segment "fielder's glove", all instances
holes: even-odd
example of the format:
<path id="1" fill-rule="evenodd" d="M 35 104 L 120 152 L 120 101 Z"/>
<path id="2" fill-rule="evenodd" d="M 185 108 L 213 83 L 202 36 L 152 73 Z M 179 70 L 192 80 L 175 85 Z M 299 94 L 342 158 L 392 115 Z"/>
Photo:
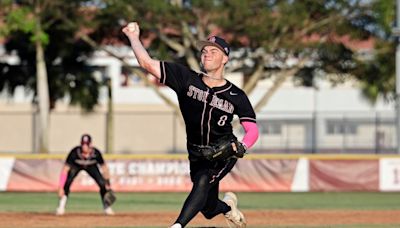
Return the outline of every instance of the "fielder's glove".
<path id="1" fill-rule="evenodd" d="M 230 139 L 228 140 L 224 139 L 226 140 L 222 140 L 213 146 L 209 146 L 201 148 L 201 152 L 206 159 L 210 161 L 226 160 L 227 159 L 234 156 L 239 158 L 243 157 L 247 149 L 245 145 L 235 139 Z"/>
<path id="2" fill-rule="evenodd" d="M 110 206 L 115 203 L 116 199 L 115 192 L 114 194 L 113 190 L 109 189 L 104 196 L 104 203 L 106 206 Z"/>
<path id="3" fill-rule="evenodd" d="M 246 153 L 247 149 L 247 146 L 243 143 L 239 141 L 236 140 L 235 143 L 236 148 L 236 152 L 235 156 L 239 158 L 243 158 Z"/>

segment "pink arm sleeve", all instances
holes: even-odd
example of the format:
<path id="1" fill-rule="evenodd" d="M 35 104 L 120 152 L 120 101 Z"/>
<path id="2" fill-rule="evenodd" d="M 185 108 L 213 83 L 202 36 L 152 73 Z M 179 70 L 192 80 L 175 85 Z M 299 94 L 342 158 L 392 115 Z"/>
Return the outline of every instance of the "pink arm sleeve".
<path id="1" fill-rule="evenodd" d="M 258 139 L 259 133 L 257 124 L 253 122 L 242 122 L 241 124 L 243 127 L 245 131 L 245 134 L 242 140 L 242 144 L 243 142 L 247 147 L 248 149 L 253 146 L 257 139 Z"/>
<path id="2" fill-rule="evenodd" d="M 64 185 L 66 181 L 67 177 L 67 173 L 63 172 L 62 172 L 60 176 L 59 182 L 59 186 L 62 187 L 64 187 Z"/>

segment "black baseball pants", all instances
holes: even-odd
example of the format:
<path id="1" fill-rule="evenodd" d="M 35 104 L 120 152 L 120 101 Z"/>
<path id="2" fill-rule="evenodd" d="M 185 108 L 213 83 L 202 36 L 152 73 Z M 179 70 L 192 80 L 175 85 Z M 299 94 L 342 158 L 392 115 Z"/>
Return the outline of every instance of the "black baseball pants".
<path id="1" fill-rule="evenodd" d="M 185 201 L 179 216 L 175 223 L 179 223 L 184 227 L 195 217 L 198 212 L 200 212 L 208 219 L 210 219 L 221 213 L 226 213 L 232 209 L 224 202 L 218 198 L 220 180 L 229 173 L 234 166 L 238 158 L 232 158 L 226 161 L 211 162 L 206 160 L 190 161 L 191 178 L 193 185 L 190 193 Z"/>
<path id="2" fill-rule="evenodd" d="M 83 167 L 78 167 L 70 166 L 70 168 L 68 172 L 67 179 L 64 185 L 64 193 L 67 197 L 68 196 L 70 192 L 70 188 L 73 181 L 79 173 L 81 170 L 85 170 L 95 181 L 99 187 L 99 192 L 103 203 L 104 205 L 104 194 L 105 196 L 107 189 L 106 191 L 105 181 L 97 165 L 89 165 L 91 166 Z"/>

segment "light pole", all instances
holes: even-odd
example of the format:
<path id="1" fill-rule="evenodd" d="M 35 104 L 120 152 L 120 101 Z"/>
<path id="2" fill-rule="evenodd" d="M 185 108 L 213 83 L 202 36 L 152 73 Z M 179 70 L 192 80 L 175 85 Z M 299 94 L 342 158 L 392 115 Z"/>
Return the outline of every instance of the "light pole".
<path id="1" fill-rule="evenodd" d="M 393 34 L 396 38 L 397 47 L 396 48 L 396 131 L 397 137 L 396 135 L 397 141 L 397 153 L 400 154 L 400 44 L 399 40 L 400 32 L 400 26 L 399 28 L 400 22 L 400 0 L 396 0 L 396 26 L 393 30 Z"/>
<path id="2" fill-rule="evenodd" d="M 314 76 L 313 83 L 313 112 L 312 119 L 313 117 L 312 128 L 312 153 L 317 153 L 318 149 L 318 142 L 317 135 L 318 137 L 317 130 L 318 132 L 317 122 L 318 102 L 318 91 L 319 89 Z"/>

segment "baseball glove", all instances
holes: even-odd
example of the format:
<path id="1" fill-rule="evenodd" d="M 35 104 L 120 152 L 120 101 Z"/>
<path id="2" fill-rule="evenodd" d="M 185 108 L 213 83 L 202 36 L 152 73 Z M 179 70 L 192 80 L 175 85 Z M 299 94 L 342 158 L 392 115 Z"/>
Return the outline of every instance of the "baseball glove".
<path id="1" fill-rule="evenodd" d="M 111 190 L 108 190 L 104 196 L 104 204 L 108 206 L 110 206 L 115 203 L 116 199 L 115 192 L 114 194 L 113 190 L 109 189 Z"/>
<path id="2" fill-rule="evenodd" d="M 201 152 L 206 159 L 212 161 L 225 160 L 233 156 L 235 156 L 239 158 L 243 157 L 246 151 L 246 148 L 244 144 L 235 139 L 230 139 L 228 140 L 224 139 L 215 144 L 215 145 L 202 148 Z"/>

